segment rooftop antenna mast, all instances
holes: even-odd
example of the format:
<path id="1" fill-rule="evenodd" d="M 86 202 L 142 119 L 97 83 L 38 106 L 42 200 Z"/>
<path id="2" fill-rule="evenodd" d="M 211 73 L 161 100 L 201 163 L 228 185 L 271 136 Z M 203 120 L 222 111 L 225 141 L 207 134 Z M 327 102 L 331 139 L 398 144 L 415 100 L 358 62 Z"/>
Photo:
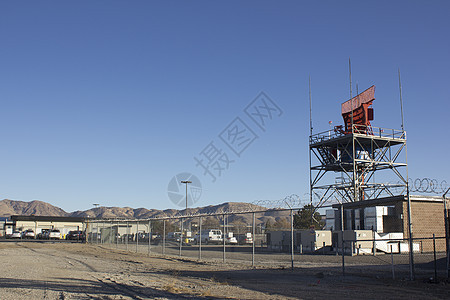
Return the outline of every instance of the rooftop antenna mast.
<path id="1" fill-rule="evenodd" d="M 350 100 L 352 97 L 352 83 L 351 68 L 351 60 L 349 56 L 349 73 L 350 89 Z"/>
<path id="2" fill-rule="evenodd" d="M 400 98 L 401 114 L 401 127 L 403 133 L 404 131 L 404 123 L 403 108 L 402 93 L 401 78 L 400 73 L 400 69 L 398 68 L 399 87 Z"/>
<path id="3" fill-rule="evenodd" d="M 349 56 L 349 74 L 350 90 L 350 99 L 352 99 L 352 80 L 351 67 L 351 60 Z M 351 129 L 353 133 L 353 100 L 352 100 L 351 105 L 352 112 L 351 115 L 352 124 L 350 125 L 352 125 L 352 129 Z"/>
<path id="4" fill-rule="evenodd" d="M 312 108 L 311 91 L 311 78 L 309 75 L 309 101 L 310 117 L 310 135 L 312 135 L 313 131 L 312 114 Z"/>
<path id="5" fill-rule="evenodd" d="M 313 224 L 313 219 L 314 211 L 312 203 L 312 197 L 313 199 L 312 192 L 312 185 L 313 187 L 312 178 L 312 173 L 311 168 L 312 164 L 311 157 L 311 151 L 309 151 L 310 172 L 310 199 L 311 219 L 311 224 Z M 310 142 L 312 137 L 313 132 L 312 113 L 312 106 L 311 87 L 311 78 L 309 75 L 309 98 L 310 118 Z"/>

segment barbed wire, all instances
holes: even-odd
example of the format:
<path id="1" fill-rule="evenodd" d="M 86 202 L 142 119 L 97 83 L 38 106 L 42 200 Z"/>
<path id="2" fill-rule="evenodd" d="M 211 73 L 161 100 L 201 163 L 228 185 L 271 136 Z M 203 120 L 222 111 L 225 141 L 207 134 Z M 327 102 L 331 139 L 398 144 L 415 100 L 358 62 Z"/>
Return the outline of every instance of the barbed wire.
<path id="1" fill-rule="evenodd" d="M 253 202 L 252 203 L 252 204 L 267 208 L 274 209 L 281 209 L 300 208 L 309 203 L 309 199 L 303 199 L 299 196 L 295 194 L 291 194 L 293 195 L 286 196 L 285 198 L 277 200 L 257 200 Z"/>
<path id="2" fill-rule="evenodd" d="M 433 193 L 438 194 L 444 193 L 447 188 L 448 185 L 446 180 L 443 180 L 439 182 L 435 179 L 425 178 L 417 178 L 414 180 L 410 178 L 408 182 L 409 190 L 411 192 Z"/>

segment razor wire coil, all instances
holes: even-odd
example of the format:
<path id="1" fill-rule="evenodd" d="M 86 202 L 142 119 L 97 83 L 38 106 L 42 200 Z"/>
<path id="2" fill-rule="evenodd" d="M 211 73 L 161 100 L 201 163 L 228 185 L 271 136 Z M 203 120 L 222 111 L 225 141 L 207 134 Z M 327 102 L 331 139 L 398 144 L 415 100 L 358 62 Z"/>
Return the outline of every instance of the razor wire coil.
<path id="1" fill-rule="evenodd" d="M 439 182 L 439 181 L 435 179 L 425 178 L 417 178 L 414 180 L 410 178 L 408 181 L 408 185 L 410 193 L 411 192 L 432 193 L 439 194 L 444 193 L 448 186 L 446 179 Z"/>
<path id="2" fill-rule="evenodd" d="M 295 194 L 291 194 L 293 195 L 286 196 L 285 198 L 276 200 L 257 200 L 253 202 L 252 203 L 252 204 L 267 208 L 274 209 L 285 209 L 298 208 L 302 207 L 306 204 L 309 203 L 309 199 L 303 199 L 299 196 Z"/>

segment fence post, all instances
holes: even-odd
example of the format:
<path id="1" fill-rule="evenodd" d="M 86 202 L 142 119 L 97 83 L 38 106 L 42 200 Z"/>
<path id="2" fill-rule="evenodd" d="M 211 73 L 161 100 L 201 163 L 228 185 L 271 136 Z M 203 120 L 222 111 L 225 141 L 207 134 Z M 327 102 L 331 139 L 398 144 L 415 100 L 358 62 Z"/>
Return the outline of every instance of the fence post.
<path id="1" fill-rule="evenodd" d="M 113 235 L 113 221 L 111 218 L 110 227 L 110 232 L 111 232 L 109 241 L 110 247 L 111 249 L 112 247 L 112 245 L 115 241 Z"/>
<path id="2" fill-rule="evenodd" d="M 255 264 L 255 245 L 256 241 L 255 228 L 255 214 L 253 211 L 252 216 L 252 266 L 256 265 Z"/>
<path id="3" fill-rule="evenodd" d="M 443 195 L 444 213 L 445 234 L 446 250 L 446 276 L 448 280 L 450 277 L 450 256 L 449 237 L 449 231 L 448 212 L 446 196 L 450 189 L 449 187 Z"/>
<path id="4" fill-rule="evenodd" d="M 90 227 L 88 222 L 88 225 L 87 223 L 86 236 L 87 234 L 86 239 L 88 244 L 91 244 L 92 242 L 93 223 L 91 221 Z M 89 223 L 89 218 L 88 221 Z"/>
<path id="5" fill-rule="evenodd" d="M 166 228 L 165 224 L 166 220 L 164 218 L 163 223 L 163 235 L 162 250 L 162 254 L 165 255 L 165 249 L 166 233 Z"/>
<path id="6" fill-rule="evenodd" d="M 394 263 L 393 252 L 393 247 L 391 243 L 390 247 L 391 253 L 391 259 L 392 273 L 392 277 L 394 281 L 395 279 Z"/>
<path id="7" fill-rule="evenodd" d="M 376 239 L 375 230 L 372 229 L 373 246 L 373 256 L 377 255 L 376 254 L 376 244 L 375 237 Z"/>
<path id="8" fill-rule="evenodd" d="M 409 259 L 410 275 L 410 279 L 412 282 L 415 278 L 414 262 L 413 247 L 413 240 L 411 214 L 411 202 L 409 192 L 409 185 L 407 181 L 407 206 L 408 216 L 407 223 L 408 221 L 408 226 L 409 254 Z"/>
<path id="9" fill-rule="evenodd" d="M 126 249 L 128 252 L 128 248 L 129 232 L 129 221 L 127 221 L 126 224 L 126 236 L 125 241 L 126 245 Z"/>
<path id="10" fill-rule="evenodd" d="M 106 234 L 107 230 L 106 231 L 108 223 L 106 220 L 103 223 L 103 228 L 102 232 L 103 240 L 103 244 L 107 245 L 106 244 L 108 243 Z"/>
<path id="11" fill-rule="evenodd" d="M 225 226 L 225 214 L 223 214 L 223 263 L 225 263 L 226 259 L 226 243 L 225 228 L 226 224 Z"/>
<path id="12" fill-rule="evenodd" d="M 100 232 L 100 242 L 103 246 L 104 242 L 104 233 L 105 229 L 104 231 L 105 225 L 105 221 L 102 221 L 102 228 Z"/>
<path id="13" fill-rule="evenodd" d="M 182 254 L 182 248 L 183 232 L 183 218 L 179 219 L 181 220 L 181 230 L 180 234 L 179 249 L 179 255 L 181 258 Z"/>
<path id="14" fill-rule="evenodd" d="M 199 260 L 203 259 L 202 258 L 202 252 L 201 254 L 202 246 L 202 218 L 200 215 L 199 220 L 199 232 L 198 236 L 199 248 Z"/>
<path id="15" fill-rule="evenodd" d="M 120 226 L 119 221 L 116 221 L 117 230 L 116 237 L 116 249 L 118 249 L 119 237 L 119 230 Z"/>
<path id="16" fill-rule="evenodd" d="M 152 254 L 151 253 L 151 246 L 152 232 L 151 225 L 151 221 L 150 219 L 148 224 L 149 228 L 149 233 L 148 248 L 148 255 Z"/>
<path id="17" fill-rule="evenodd" d="M 138 252 L 139 236 L 139 221 L 136 221 L 136 235 L 135 233 L 136 241 L 136 253 Z"/>
<path id="18" fill-rule="evenodd" d="M 290 213 L 290 221 L 291 245 L 291 268 L 293 271 L 294 267 L 294 234 L 293 217 L 293 211 L 291 208 Z"/>
<path id="19" fill-rule="evenodd" d="M 439 282 L 437 280 L 437 268 L 436 251 L 435 239 L 435 235 L 433 232 L 433 247 L 434 263 L 434 281 L 435 283 Z"/>

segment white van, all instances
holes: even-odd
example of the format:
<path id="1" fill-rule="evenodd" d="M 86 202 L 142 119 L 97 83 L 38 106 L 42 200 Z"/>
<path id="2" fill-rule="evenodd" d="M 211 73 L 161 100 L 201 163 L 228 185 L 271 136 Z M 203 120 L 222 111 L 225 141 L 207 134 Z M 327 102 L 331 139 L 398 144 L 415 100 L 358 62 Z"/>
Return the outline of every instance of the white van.
<path id="1" fill-rule="evenodd" d="M 222 231 L 217 229 L 210 229 L 208 230 L 202 230 L 200 234 L 197 233 L 194 238 L 194 242 L 198 244 L 201 238 L 202 245 L 203 244 L 218 244 L 223 242 L 223 240 Z"/>

